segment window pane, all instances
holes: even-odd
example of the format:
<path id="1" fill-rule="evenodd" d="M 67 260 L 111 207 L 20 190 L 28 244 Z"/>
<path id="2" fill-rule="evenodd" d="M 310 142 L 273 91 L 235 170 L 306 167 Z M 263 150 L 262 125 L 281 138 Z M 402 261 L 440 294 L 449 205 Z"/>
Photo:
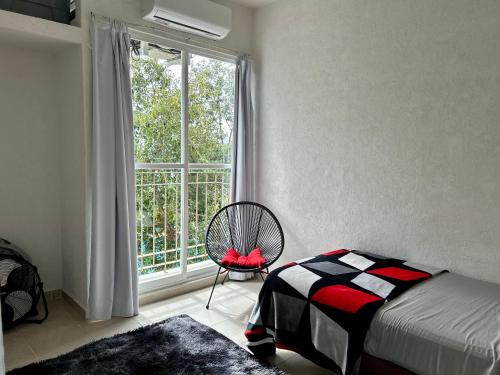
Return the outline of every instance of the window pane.
<path id="1" fill-rule="evenodd" d="M 140 276 L 141 275 L 180 268 L 180 259 L 181 245 L 180 240 L 181 232 L 181 169 L 162 169 L 156 170 L 136 169 L 137 227 L 138 267 Z"/>
<path id="2" fill-rule="evenodd" d="M 181 161 L 181 51 L 174 49 L 136 40 L 131 40 L 132 45 L 131 70 L 135 147 L 136 163 L 177 163 Z"/>
<path id="3" fill-rule="evenodd" d="M 218 210 L 229 203 L 230 197 L 230 187 L 231 169 L 191 169 L 189 173 L 189 234 L 188 265 L 192 265 L 209 259 L 206 253 L 204 242 L 205 238 L 205 231 L 211 219 Z"/>
<path id="4" fill-rule="evenodd" d="M 231 146 L 234 117 L 235 64 L 191 54 L 189 68 L 189 161 L 195 163 L 231 163 L 231 154 L 232 150 Z"/>
<path id="5" fill-rule="evenodd" d="M 188 135 L 185 139 L 190 163 L 205 163 L 230 164 L 232 157 L 232 136 L 234 116 L 234 96 L 235 64 L 223 62 L 143 41 L 132 40 L 131 74 L 134 126 L 135 160 L 139 164 L 136 169 L 137 228 L 138 268 L 140 276 L 168 271 L 182 272 L 181 255 L 187 246 L 187 265 L 190 270 L 212 264 L 205 251 L 204 240 L 206 227 L 215 213 L 230 201 L 231 168 L 216 169 L 170 168 L 142 165 L 154 163 L 181 163 L 182 91 L 181 77 L 183 73 L 182 56 L 189 56 L 187 95 L 189 99 L 188 115 L 189 113 Z M 187 214 L 182 206 L 182 194 L 187 187 Z M 182 228 L 181 221 L 185 213 L 189 218 L 186 227 Z M 187 235 L 188 243 L 180 245 L 183 235 Z"/>

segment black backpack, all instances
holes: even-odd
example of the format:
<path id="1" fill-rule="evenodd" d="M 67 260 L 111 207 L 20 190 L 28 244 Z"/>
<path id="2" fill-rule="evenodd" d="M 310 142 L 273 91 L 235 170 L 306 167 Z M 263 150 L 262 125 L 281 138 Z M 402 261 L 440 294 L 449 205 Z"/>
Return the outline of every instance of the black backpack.
<path id="1" fill-rule="evenodd" d="M 47 318 L 48 314 L 47 304 L 41 280 L 36 267 L 31 264 L 30 259 L 23 251 L 5 239 L 0 238 L 0 291 L 3 329 L 6 330 L 20 323 L 26 322 L 35 323 L 41 323 Z M 34 319 L 38 315 L 37 306 L 40 298 L 42 298 L 45 311 L 44 316 L 40 319 Z"/>

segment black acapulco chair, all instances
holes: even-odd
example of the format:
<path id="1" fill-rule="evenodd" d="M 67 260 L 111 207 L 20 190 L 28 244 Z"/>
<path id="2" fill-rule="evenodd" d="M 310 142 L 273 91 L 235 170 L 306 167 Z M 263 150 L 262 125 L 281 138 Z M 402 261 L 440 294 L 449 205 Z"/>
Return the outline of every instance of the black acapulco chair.
<path id="1" fill-rule="evenodd" d="M 275 215 L 267 208 L 260 204 L 252 202 L 237 202 L 228 205 L 219 210 L 212 219 L 207 229 L 205 243 L 207 254 L 219 267 L 206 308 L 209 309 L 209 305 L 220 274 L 226 272 L 222 285 L 231 271 L 253 273 L 258 272 L 263 280 L 262 272 L 267 272 L 269 266 L 275 262 L 282 254 L 284 246 L 284 235 L 280 224 Z M 244 268 L 236 266 L 224 266 L 221 262 L 229 248 L 237 250 L 240 254 L 246 256 L 255 248 L 260 248 L 262 257 L 267 261 L 261 267 L 249 268 Z"/>

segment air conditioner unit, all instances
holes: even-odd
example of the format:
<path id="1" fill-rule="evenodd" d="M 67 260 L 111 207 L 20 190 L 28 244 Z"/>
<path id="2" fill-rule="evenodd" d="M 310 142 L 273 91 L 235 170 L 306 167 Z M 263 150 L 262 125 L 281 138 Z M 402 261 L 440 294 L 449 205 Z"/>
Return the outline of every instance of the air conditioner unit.
<path id="1" fill-rule="evenodd" d="M 231 29 L 232 17 L 232 12 L 230 8 L 213 2 L 208 0 L 142 0 L 143 12 L 143 19 L 164 25 L 166 27 L 198 35 L 216 40 L 220 40 L 227 36 Z"/>

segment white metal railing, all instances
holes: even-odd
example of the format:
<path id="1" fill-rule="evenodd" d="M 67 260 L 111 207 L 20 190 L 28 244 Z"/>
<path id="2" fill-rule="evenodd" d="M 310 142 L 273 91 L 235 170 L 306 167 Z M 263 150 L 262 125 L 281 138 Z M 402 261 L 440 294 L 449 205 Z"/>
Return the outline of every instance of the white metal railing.
<path id="1" fill-rule="evenodd" d="M 137 229 L 138 261 L 138 269 L 140 275 L 163 272 L 181 267 L 181 229 L 181 197 L 182 187 L 181 183 L 182 169 L 178 165 L 166 164 L 136 164 Z M 191 165 L 188 174 L 188 221 L 186 229 L 188 233 L 187 260 L 188 265 L 209 260 L 205 250 L 204 238 L 205 230 L 212 216 L 223 206 L 230 202 L 230 165 L 222 164 L 213 165 L 203 164 Z"/>

